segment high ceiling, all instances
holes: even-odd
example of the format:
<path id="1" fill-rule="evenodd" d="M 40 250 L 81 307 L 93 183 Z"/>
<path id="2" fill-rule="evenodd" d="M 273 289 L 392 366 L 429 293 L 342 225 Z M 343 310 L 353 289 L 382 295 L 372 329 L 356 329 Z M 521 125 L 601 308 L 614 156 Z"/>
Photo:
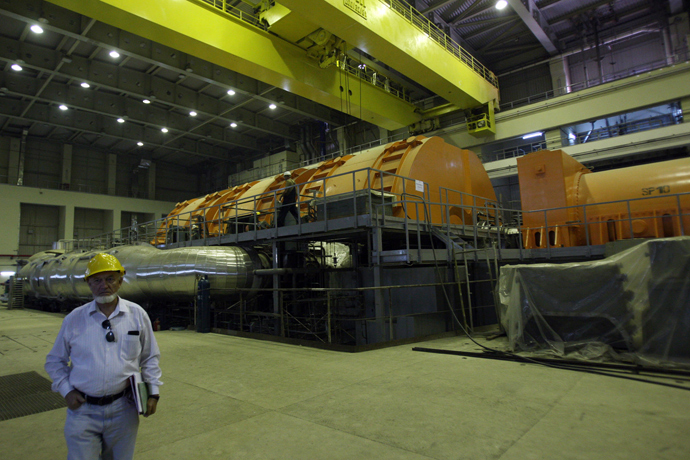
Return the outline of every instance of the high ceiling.
<path id="1" fill-rule="evenodd" d="M 640 0 L 507 0 L 508 6 L 501 10 L 496 9 L 497 0 L 409 0 L 426 16 L 433 14 L 433 20 L 454 37 L 459 37 L 462 45 L 497 74 L 580 47 L 584 44 L 594 44 L 597 34 L 599 40 L 649 25 L 657 26 L 666 19 L 669 9 L 681 9 L 683 1 Z"/>
<path id="2" fill-rule="evenodd" d="M 352 123 L 355 118 L 243 75 L 231 75 L 232 79 L 243 83 L 234 88 L 223 83 L 232 71 L 89 18 L 39 0 L 24 2 L 3 2 L 0 11 L 0 135 L 27 136 L 121 153 L 145 153 L 147 158 L 191 167 L 205 165 L 209 160 L 236 163 L 289 147 L 301 139 L 305 126 L 323 121 L 335 127 Z M 509 6 L 500 11 L 495 8 L 495 0 L 409 0 L 410 4 L 448 33 L 497 74 L 542 60 L 594 41 L 596 33 L 600 38 L 656 23 L 666 16 L 669 2 L 651 0 L 529 0 L 529 11 L 520 0 L 509 0 Z M 252 13 L 257 0 L 226 2 L 239 10 Z M 409 88 L 420 99 L 428 96 L 421 87 L 409 81 Z M 37 23 L 44 29 L 39 35 L 30 29 Z M 118 51 L 119 57 L 111 57 L 110 51 Z M 12 70 L 18 64 L 22 70 Z"/>
<path id="3" fill-rule="evenodd" d="M 285 149 L 300 138 L 300 128 L 307 122 L 322 121 L 337 126 L 352 122 L 354 118 L 284 91 L 165 46 L 47 3 L 31 2 L 24 5 L 18 3 L 0 9 L 0 135 L 20 136 L 24 131 L 29 136 L 120 153 L 138 152 L 155 161 L 164 161 L 190 167 L 207 164 L 207 159 L 237 162 Z M 43 28 L 43 33 L 34 33 L 30 27 L 37 24 Z M 43 13 L 36 13 L 35 3 L 42 3 Z M 232 87 L 219 81 L 236 81 L 237 85 Z M 111 57 L 110 51 L 118 51 L 119 57 Z M 17 63 L 22 70 L 12 70 Z"/>

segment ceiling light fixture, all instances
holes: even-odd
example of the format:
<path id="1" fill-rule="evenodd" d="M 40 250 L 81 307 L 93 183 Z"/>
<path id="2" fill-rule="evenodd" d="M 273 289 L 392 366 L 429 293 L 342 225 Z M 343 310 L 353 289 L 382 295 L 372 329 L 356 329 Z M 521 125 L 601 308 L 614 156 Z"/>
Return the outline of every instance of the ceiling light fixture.
<path id="1" fill-rule="evenodd" d="M 149 104 L 152 102 L 148 99 L 144 99 L 142 102 L 145 104 Z"/>
<path id="2" fill-rule="evenodd" d="M 233 122 L 230 124 L 230 127 L 235 128 L 238 126 L 237 123 Z"/>
<path id="3" fill-rule="evenodd" d="M 119 58 L 120 56 L 120 55 L 117 51 L 113 50 L 114 51 L 110 51 L 109 55 L 113 58 Z"/>
<path id="4" fill-rule="evenodd" d="M 168 129 L 164 127 L 165 128 L 163 128 L 160 130 L 164 133 L 167 133 L 168 131 Z"/>
<path id="5" fill-rule="evenodd" d="M 276 105 L 272 103 L 272 104 L 269 105 L 269 109 L 273 110 L 277 108 L 277 106 Z"/>
<path id="6" fill-rule="evenodd" d="M 63 111 L 69 110 L 67 109 L 69 108 L 65 105 L 63 104 L 59 106 L 59 109 Z"/>
<path id="7" fill-rule="evenodd" d="M 138 144 L 137 145 L 140 147 L 144 145 L 144 143 L 140 141 L 136 143 Z"/>
<path id="8" fill-rule="evenodd" d="M 15 63 L 11 65 L 11 69 L 15 71 L 22 71 L 23 69 L 20 65 Z"/>
<path id="9" fill-rule="evenodd" d="M 118 118 L 117 121 L 119 123 L 123 123 L 126 121 L 122 118 Z"/>
<path id="10" fill-rule="evenodd" d="M 541 136 L 544 133 L 540 132 L 536 132 L 528 134 L 527 134 L 522 137 L 523 140 L 532 138 Z"/>
<path id="11" fill-rule="evenodd" d="M 43 28 L 36 24 L 35 24 L 30 27 L 31 31 L 37 34 L 40 34 L 44 32 Z"/>
<path id="12" fill-rule="evenodd" d="M 197 112 L 193 111 L 190 111 L 189 114 L 191 117 L 195 117 L 197 116 Z"/>
<path id="13" fill-rule="evenodd" d="M 231 89 L 227 91 L 227 94 L 231 96 L 234 96 L 236 94 L 234 90 Z"/>
<path id="14" fill-rule="evenodd" d="M 79 85 L 84 88 L 89 88 L 90 86 L 90 84 L 86 82 L 83 82 Z"/>
<path id="15" fill-rule="evenodd" d="M 505 0 L 500 0 L 495 4 L 496 9 L 501 10 L 505 8 L 508 4 L 509 3 Z"/>

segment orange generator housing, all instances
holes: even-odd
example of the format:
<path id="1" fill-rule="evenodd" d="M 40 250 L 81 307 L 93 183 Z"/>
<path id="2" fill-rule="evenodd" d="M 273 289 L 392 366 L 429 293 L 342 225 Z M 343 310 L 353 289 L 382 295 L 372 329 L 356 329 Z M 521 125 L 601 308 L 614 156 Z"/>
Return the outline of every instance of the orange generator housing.
<path id="1" fill-rule="evenodd" d="M 544 150 L 526 155 L 517 159 L 522 209 L 523 244 L 525 248 L 563 247 L 602 244 L 620 239 L 668 237 L 686 235 L 690 232 L 690 158 L 685 158 L 594 173 L 561 150 Z"/>
<path id="2" fill-rule="evenodd" d="M 310 200 L 370 189 L 392 195 L 394 201 L 408 200 L 406 207 L 401 203 L 393 204 L 393 217 L 406 217 L 434 223 L 471 224 L 473 219 L 473 209 L 485 208 L 491 211 L 475 212 L 487 219 L 495 216 L 496 197 L 490 180 L 481 162 L 473 152 L 455 147 L 436 137 L 415 136 L 407 139 L 367 150 L 354 155 L 346 155 L 291 171 L 293 179 L 299 188 L 300 214 L 307 220 Z M 247 183 L 201 197 L 178 203 L 158 230 L 155 244 L 165 243 L 168 230 L 180 229 L 188 233 L 195 226 L 195 239 L 245 231 L 245 223 L 255 219 L 263 227 L 273 227 L 277 199 L 285 185 L 285 178 L 281 175 Z M 428 205 L 425 212 L 423 203 L 448 203 L 448 206 Z M 427 185 L 420 190 L 422 183 Z"/>

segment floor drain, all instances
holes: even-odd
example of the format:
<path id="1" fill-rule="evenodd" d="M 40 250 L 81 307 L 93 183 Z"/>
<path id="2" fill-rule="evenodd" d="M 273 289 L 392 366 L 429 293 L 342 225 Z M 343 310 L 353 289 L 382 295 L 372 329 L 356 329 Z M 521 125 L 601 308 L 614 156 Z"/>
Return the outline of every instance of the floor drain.
<path id="1" fill-rule="evenodd" d="M 66 407 L 66 403 L 63 397 L 59 394 L 51 391 L 51 382 L 34 371 L 0 377 L 0 421 L 6 420 Z"/>

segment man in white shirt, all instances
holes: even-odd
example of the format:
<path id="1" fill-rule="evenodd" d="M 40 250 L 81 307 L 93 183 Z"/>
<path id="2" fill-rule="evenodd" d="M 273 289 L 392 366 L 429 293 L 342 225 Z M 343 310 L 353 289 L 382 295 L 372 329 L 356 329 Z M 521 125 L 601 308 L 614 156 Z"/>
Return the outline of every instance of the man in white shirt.
<path id="1" fill-rule="evenodd" d="M 122 284 L 125 271 L 116 257 L 100 252 L 90 260 L 84 276 L 95 299 L 73 310 L 64 320 L 53 347 L 47 356 L 45 368 L 53 381 L 52 389 L 64 397 L 68 406 L 67 417 L 64 431 L 68 449 L 68 460 L 86 460 L 90 459 L 117 460 L 132 459 L 139 422 L 138 413 L 129 388 L 129 376 L 141 370 L 142 378 L 150 386 L 145 417 L 155 413 L 158 401 L 161 371 L 159 367 L 160 354 L 147 313 L 138 305 L 118 297 L 117 292 Z"/>

